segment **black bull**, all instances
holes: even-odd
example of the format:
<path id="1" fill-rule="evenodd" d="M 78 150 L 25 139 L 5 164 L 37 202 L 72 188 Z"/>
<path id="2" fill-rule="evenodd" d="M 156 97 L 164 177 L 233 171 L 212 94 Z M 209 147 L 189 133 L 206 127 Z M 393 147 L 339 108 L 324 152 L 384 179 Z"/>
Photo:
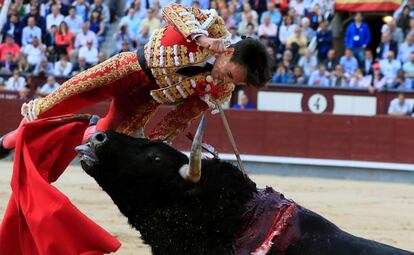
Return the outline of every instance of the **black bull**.
<path id="1" fill-rule="evenodd" d="M 81 157 L 81 163 L 84 170 L 95 179 L 100 186 L 107 192 L 119 209 L 128 219 L 130 224 L 140 232 L 145 243 L 151 246 L 154 255 L 162 254 L 199 255 L 205 254 L 214 255 L 229 254 L 248 255 L 261 245 L 274 218 L 264 219 L 267 215 L 274 215 L 273 209 L 287 212 L 286 207 L 293 202 L 284 198 L 281 194 L 268 189 L 263 193 L 269 192 L 269 201 L 264 201 L 261 206 L 259 197 L 263 190 L 258 190 L 255 183 L 243 174 L 234 165 L 218 160 L 203 160 L 201 179 L 196 183 L 183 179 L 178 172 L 183 165 L 188 164 L 189 159 L 182 153 L 162 142 L 133 138 L 113 132 L 95 133 L 87 145 L 78 147 Z M 296 205 L 280 234 L 273 239 L 274 244 L 268 254 L 317 255 L 367 255 L 414 254 L 383 244 L 351 235 L 343 231 L 327 220 L 317 214 Z"/>

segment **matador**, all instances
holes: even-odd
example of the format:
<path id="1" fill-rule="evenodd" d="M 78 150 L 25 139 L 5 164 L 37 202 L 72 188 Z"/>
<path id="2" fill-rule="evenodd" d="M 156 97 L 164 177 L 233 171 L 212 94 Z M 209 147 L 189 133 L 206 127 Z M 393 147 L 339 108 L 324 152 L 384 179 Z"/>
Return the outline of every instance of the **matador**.
<path id="1" fill-rule="evenodd" d="M 94 129 L 99 131 L 112 130 L 132 136 L 144 127 L 158 106 L 165 104 L 175 106 L 149 134 L 147 138 L 171 141 L 196 118 L 209 108 L 214 108 L 215 103 L 222 103 L 229 99 L 236 85 L 245 85 L 263 87 L 271 77 L 271 61 L 266 49 L 259 41 L 248 38 L 231 45 L 226 45 L 226 38 L 229 34 L 222 19 L 215 10 L 202 10 L 193 7 L 187 8 L 179 4 L 170 4 L 163 8 L 163 15 L 166 25 L 155 31 L 147 44 L 136 52 L 127 52 L 121 53 L 71 78 L 46 97 L 32 100 L 22 106 L 23 122 L 76 112 L 85 107 L 109 99 L 111 103 L 107 115 L 98 121 Z M 0 157 L 6 157 L 15 146 L 15 130 L 0 139 Z"/>

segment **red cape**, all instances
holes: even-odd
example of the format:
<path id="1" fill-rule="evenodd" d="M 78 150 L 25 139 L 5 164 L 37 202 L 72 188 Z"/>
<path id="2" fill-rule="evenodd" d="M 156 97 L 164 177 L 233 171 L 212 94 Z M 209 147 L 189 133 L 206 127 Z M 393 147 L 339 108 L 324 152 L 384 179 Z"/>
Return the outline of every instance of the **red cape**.
<path id="1" fill-rule="evenodd" d="M 67 115 L 63 117 L 43 119 L 24 124 L 18 131 L 15 152 L 13 174 L 11 182 L 12 194 L 2 223 L 0 227 L 0 254 L 5 255 L 95 255 L 115 252 L 120 246 L 119 241 L 83 214 L 71 203 L 67 197 L 49 183 L 56 181 L 76 155 L 74 147 L 81 143 L 83 134 L 88 125 L 89 117 L 84 115 L 72 116 Z"/>

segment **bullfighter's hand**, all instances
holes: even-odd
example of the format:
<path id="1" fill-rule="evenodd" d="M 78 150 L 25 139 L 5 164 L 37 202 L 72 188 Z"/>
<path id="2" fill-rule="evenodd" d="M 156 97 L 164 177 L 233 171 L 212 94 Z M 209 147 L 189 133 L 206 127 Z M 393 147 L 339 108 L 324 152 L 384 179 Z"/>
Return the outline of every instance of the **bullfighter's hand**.
<path id="1" fill-rule="evenodd" d="M 204 35 L 200 35 L 196 40 L 197 40 L 197 44 L 201 46 L 202 47 L 207 48 L 213 52 L 214 53 L 222 53 L 226 51 L 225 40 L 220 38 L 210 38 Z"/>

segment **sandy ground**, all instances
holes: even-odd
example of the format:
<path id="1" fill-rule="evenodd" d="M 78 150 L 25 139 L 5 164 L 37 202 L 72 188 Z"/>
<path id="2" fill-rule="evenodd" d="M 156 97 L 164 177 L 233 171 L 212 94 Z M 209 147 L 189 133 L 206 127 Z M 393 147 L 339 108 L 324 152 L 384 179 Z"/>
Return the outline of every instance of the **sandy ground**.
<path id="1" fill-rule="evenodd" d="M 317 212 L 352 234 L 379 241 L 387 244 L 414 251 L 414 185 L 342 180 L 332 180 L 312 178 L 284 177 L 264 175 L 253 175 L 252 178 L 262 187 L 268 185 L 281 192 L 307 208 Z M 77 165 L 68 169 L 56 184 L 59 189 L 64 192 L 79 209 L 114 235 L 118 237 L 123 244 L 121 248 L 116 254 L 131 255 L 151 254 L 150 249 L 142 243 L 137 232 L 128 226 L 126 220 L 119 212 L 110 199 L 96 184 L 93 179 L 86 175 Z M 0 162 L 0 218 L 1 220 L 10 192 L 9 182 L 11 177 L 12 164 L 8 162 Z"/>

